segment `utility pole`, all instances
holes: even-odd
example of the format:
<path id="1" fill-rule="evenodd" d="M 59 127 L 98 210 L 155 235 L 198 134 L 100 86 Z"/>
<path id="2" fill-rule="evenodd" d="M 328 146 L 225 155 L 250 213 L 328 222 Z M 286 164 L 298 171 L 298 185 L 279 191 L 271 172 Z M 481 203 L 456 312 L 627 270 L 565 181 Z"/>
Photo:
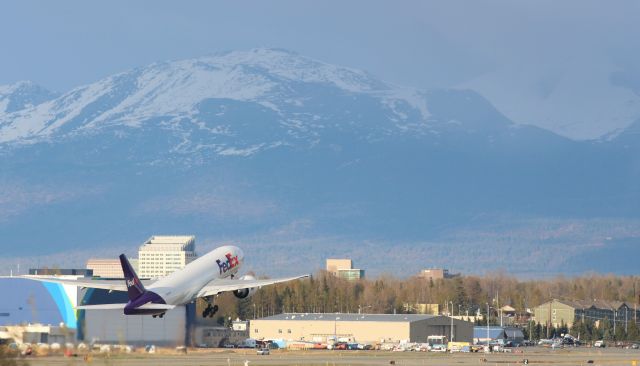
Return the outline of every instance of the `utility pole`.
<path id="1" fill-rule="evenodd" d="M 487 336 L 487 347 L 489 347 L 490 334 L 489 325 L 489 312 L 490 306 L 489 308 L 489 303 L 487 302 Z"/>
<path id="2" fill-rule="evenodd" d="M 613 325 L 613 332 L 615 338 L 616 330 L 616 322 L 617 314 L 617 310 L 614 310 Z"/>
<path id="3" fill-rule="evenodd" d="M 625 335 L 627 334 L 628 326 L 628 308 L 625 304 Z"/>
<path id="4" fill-rule="evenodd" d="M 453 313 L 450 314 L 451 322 L 451 326 L 450 330 L 451 336 L 450 338 L 452 342 L 454 341 L 453 320 Z M 450 301 L 452 312 L 453 310 L 453 303 L 454 302 Z"/>
<path id="5" fill-rule="evenodd" d="M 552 314 L 552 310 L 553 298 L 549 303 L 549 310 L 547 326 L 547 331 L 546 338 L 549 339 L 550 335 L 551 320 Z"/>

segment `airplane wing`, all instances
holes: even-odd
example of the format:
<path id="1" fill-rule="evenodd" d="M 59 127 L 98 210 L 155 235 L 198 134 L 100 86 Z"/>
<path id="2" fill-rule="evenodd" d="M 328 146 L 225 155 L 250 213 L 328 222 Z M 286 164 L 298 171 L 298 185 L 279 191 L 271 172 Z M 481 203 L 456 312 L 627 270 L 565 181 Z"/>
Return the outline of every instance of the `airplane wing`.
<path id="1" fill-rule="evenodd" d="M 74 309 L 81 310 L 107 310 L 120 309 L 124 309 L 127 304 L 123 303 L 119 303 L 115 304 L 108 304 L 88 305 L 84 305 L 78 306 Z M 143 309 L 164 310 L 170 310 L 176 307 L 173 305 L 148 303 L 137 307 L 137 309 Z"/>
<path id="2" fill-rule="evenodd" d="M 71 285 L 86 288 L 104 289 L 111 291 L 128 291 L 123 279 L 105 280 L 77 279 L 65 279 L 54 276 L 52 276 L 22 275 L 24 276 L 2 276 L 1 278 L 16 278 L 25 279 L 43 282 L 57 283 L 65 285 Z M 145 286 L 153 282 L 151 281 L 142 281 Z"/>
<path id="3" fill-rule="evenodd" d="M 214 280 L 202 288 L 196 297 L 203 297 L 215 295 L 224 292 L 239 290 L 247 288 L 259 288 L 265 286 L 309 277 L 309 274 L 304 275 L 284 278 L 270 279 L 242 280 L 229 280 L 231 279 Z"/>

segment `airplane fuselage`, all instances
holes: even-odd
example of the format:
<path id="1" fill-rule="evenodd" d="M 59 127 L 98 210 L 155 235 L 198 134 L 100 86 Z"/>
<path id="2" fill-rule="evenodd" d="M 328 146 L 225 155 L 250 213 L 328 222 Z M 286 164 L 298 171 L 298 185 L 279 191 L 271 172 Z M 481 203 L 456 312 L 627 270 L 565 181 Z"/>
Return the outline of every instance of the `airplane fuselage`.
<path id="1" fill-rule="evenodd" d="M 244 255 L 240 248 L 233 246 L 222 246 L 212 251 L 188 264 L 182 269 L 174 272 L 165 277 L 159 279 L 147 287 L 147 293 L 142 298 L 131 301 L 125 308 L 125 314 L 148 314 L 161 313 L 161 311 L 144 311 L 138 307 L 148 302 L 179 306 L 189 303 L 195 300 L 203 287 L 215 280 L 227 278 L 236 274 L 243 263 Z"/>

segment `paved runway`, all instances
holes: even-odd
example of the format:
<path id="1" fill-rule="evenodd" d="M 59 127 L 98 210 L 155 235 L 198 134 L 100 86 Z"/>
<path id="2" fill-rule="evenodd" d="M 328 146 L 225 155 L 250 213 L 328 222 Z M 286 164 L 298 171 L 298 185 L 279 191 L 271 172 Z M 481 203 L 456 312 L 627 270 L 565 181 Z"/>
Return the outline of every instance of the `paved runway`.
<path id="1" fill-rule="evenodd" d="M 580 365 L 640 366 L 640 350 L 604 349 L 592 349 L 582 348 L 562 350 L 554 350 L 535 347 L 524 349 L 524 353 L 502 354 L 446 354 L 411 352 L 351 351 L 274 351 L 268 356 L 257 356 L 253 350 L 240 350 L 236 351 L 222 350 L 194 351 L 187 355 L 161 354 L 149 355 L 138 353 L 127 355 L 113 355 L 109 357 L 95 356 L 86 361 L 82 358 L 46 357 L 31 358 L 28 363 L 33 366 L 69 365 L 112 365 L 151 366 L 178 365 L 194 366 L 199 365 L 243 366 L 247 360 L 249 366 L 282 366 L 303 365 L 307 366 L 388 365 L 423 365 L 446 366 L 473 365 L 502 366 L 523 364 L 523 360 L 527 359 L 529 365 Z"/>

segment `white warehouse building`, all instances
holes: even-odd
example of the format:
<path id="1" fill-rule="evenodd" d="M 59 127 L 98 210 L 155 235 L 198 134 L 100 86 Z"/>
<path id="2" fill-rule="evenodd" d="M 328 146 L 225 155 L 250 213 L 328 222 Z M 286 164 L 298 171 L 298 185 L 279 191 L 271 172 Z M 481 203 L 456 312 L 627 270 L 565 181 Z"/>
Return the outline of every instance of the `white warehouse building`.
<path id="1" fill-rule="evenodd" d="M 140 246 L 138 254 L 138 263 L 139 271 L 138 275 L 143 278 L 153 278 L 165 276 L 175 271 L 183 268 L 197 257 L 195 250 L 195 236 L 153 236 Z"/>

